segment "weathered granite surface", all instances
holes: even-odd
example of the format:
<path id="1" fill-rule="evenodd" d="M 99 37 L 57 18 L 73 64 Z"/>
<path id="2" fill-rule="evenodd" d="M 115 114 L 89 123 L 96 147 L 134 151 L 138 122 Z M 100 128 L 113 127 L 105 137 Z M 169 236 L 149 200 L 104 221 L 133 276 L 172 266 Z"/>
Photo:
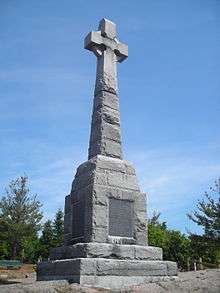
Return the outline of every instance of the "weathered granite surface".
<path id="1" fill-rule="evenodd" d="M 162 252 L 160 248 L 147 246 L 147 223 L 145 194 L 140 191 L 135 171 L 132 165 L 122 158 L 122 150 L 120 124 L 119 101 L 117 90 L 117 62 L 121 62 L 128 57 L 128 49 L 126 45 L 119 42 L 116 37 L 116 25 L 108 20 L 104 19 L 100 21 L 98 32 L 90 32 L 85 40 L 85 48 L 95 53 L 97 60 L 97 69 L 89 147 L 87 161 L 79 166 L 72 184 L 71 192 L 65 199 L 64 235 L 65 234 L 64 246 L 52 249 L 50 255 L 50 261 L 39 263 L 37 267 L 37 280 L 58 280 L 65 279 L 69 281 L 88 285 L 106 287 L 113 289 L 131 285 L 136 285 L 145 282 L 150 277 L 156 278 L 161 277 L 165 278 L 178 275 L 176 263 L 172 262 L 162 261 Z"/>
<path id="2" fill-rule="evenodd" d="M 147 246 L 129 245 L 112 244 L 102 243 L 94 243 L 80 243 L 70 246 L 64 246 L 51 249 L 50 254 L 50 259 L 53 260 L 65 259 L 80 258 L 100 258 L 98 257 L 105 258 L 115 259 L 146 260 L 162 260 L 162 249 L 158 247 Z"/>
<path id="3" fill-rule="evenodd" d="M 139 189 L 134 168 L 126 161 L 106 156 L 98 155 L 79 166 L 72 187 L 71 194 L 66 198 L 65 211 L 65 244 L 68 245 L 80 242 L 121 243 L 128 244 L 147 245 L 146 205 L 145 194 L 141 193 Z M 133 231 L 127 231 L 127 235 L 112 235 L 108 228 L 112 225 L 121 226 L 123 233 L 129 226 Z M 122 205 L 126 202 L 127 206 L 122 206 L 117 219 L 117 213 L 111 217 L 111 211 L 116 211 L 118 204 L 110 211 L 110 205 L 113 199 L 117 200 Z M 128 216 L 128 207 L 129 202 L 131 206 L 130 219 Z M 113 221 L 118 221 L 115 225 Z M 81 210 L 78 213 L 77 208 Z M 78 229 L 75 229 L 76 225 Z"/>
<path id="4" fill-rule="evenodd" d="M 74 283 L 69 284 L 69 282 L 65 280 L 45 281 L 35 281 L 35 276 L 31 276 L 28 278 L 10 280 L 8 284 L 2 284 L 0 287 L 0 293 L 54 293 L 60 292 L 91 293 L 109 292 L 122 293 L 161 293 L 165 292 L 186 293 L 196 292 L 209 293 L 219 293 L 220 285 L 220 269 L 211 269 L 207 270 L 203 270 L 195 272 L 179 272 L 178 277 L 172 276 L 156 276 L 142 277 L 142 285 L 135 284 L 136 276 L 134 281 L 134 277 L 124 277 L 122 282 L 121 277 L 115 276 L 111 277 L 118 280 L 119 289 L 107 289 L 108 285 L 105 279 L 105 275 L 99 282 L 99 288 L 95 286 L 82 285 Z"/>
<path id="5" fill-rule="evenodd" d="M 117 90 L 117 70 L 116 66 L 117 62 L 122 62 L 127 58 L 128 54 L 128 46 L 118 41 L 116 37 L 116 25 L 112 22 L 106 19 L 102 19 L 99 24 L 98 31 L 93 31 L 89 33 L 85 39 L 84 46 L 87 49 L 92 51 L 97 57 L 97 69 L 96 76 L 95 95 L 102 91 L 106 91 L 111 93 L 116 94 Z"/>
<path id="6" fill-rule="evenodd" d="M 100 286 L 104 286 L 103 281 L 108 283 L 107 287 L 112 288 L 120 288 L 122 282 L 129 281 L 130 276 L 130 283 L 141 284 L 145 277 L 154 276 L 173 276 L 177 275 L 177 268 L 175 262 L 164 261 L 130 260 L 125 260 L 98 258 L 75 258 L 77 259 L 56 260 L 39 263 L 37 271 L 37 280 L 41 281 L 50 280 L 68 279 L 69 281 L 84 284 Z"/>

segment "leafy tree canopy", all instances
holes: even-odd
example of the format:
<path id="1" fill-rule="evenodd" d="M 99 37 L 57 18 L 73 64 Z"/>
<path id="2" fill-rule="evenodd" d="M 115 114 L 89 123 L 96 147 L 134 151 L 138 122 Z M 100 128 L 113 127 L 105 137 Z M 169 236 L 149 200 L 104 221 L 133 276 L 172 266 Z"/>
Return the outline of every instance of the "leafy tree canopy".
<path id="1" fill-rule="evenodd" d="M 43 226 L 42 234 L 40 238 L 40 255 L 42 258 L 47 259 L 49 256 L 49 252 L 50 248 L 55 247 L 54 239 L 54 235 L 53 231 L 52 222 L 51 220 L 47 220 Z"/>
<path id="2" fill-rule="evenodd" d="M 5 194 L 0 201 L 0 221 L 2 222 L 1 229 L 1 234 L 4 239 L 7 240 L 10 247 L 10 251 L 9 256 L 12 258 L 16 258 L 20 255 L 23 248 L 22 245 L 24 238 L 31 237 L 37 233 L 41 227 L 40 222 L 42 218 L 42 213 L 40 209 L 42 205 L 40 203 L 37 199 L 37 195 L 31 195 L 28 186 L 28 176 L 20 176 L 20 177 L 10 182 Z"/>
<path id="3" fill-rule="evenodd" d="M 148 237 L 149 245 L 161 247 L 163 250 L 163 255 L 165 260 L 169 260 L 174 261 L 178 263 L 179 268 L 183 269 L 187 269 L 187 260 L 190 254 L 190 241 L 185 235 L 178 231 L 168 229 L 166 223 L 159 221 L 160 213 L 156 213 L 154 212 L 152 217 L 149 221 L 148 228 Z"/>
<path id="4" fill-rule="evenodd" d="M 55 215 L 55 217 L 53 221 L 49 220 L 47 220 L 43 226 L 42 234 L 40 238 L 40 245 L 39 254 L 43 259 L 47 259 L 49 256 L 50 248 L 51 248 L 63 245 L 64 235 L 64 228 L 63 213 L 61 209 L 58 209 L 58 210 Z"/>
<path id="5" fill-rule="evenodd" d="M 57 246 L 61 246 L 63 244 L 64 238 L 64 215 L 62 210 L 61 209 L 57 209 L 59 210 L 56 213 L 55 218 L 53 222 L 53 229 L 54 237 L 54 241 L 56 245 Z"/>
<path id="6" fill-rule="evenodd" d="M 193 253 L 195 258 L 202 257 L 203 261 L 210 263 L 220 263 L 220 178 L 215 182 L 214 187 L 210 187 L 209 191 L 204 193 L 204 198 L 198 201 L 196 210 L 188 214 L 188 218 L 203 228 L 203 235 L 190 234 L 191 245 Z"/>
<path id="7" fill-rule="evenodd" d="M 204 231 L 204 236 L 211 239 L 215 240 L 219 242 L 220 240 L 220 179 L 218 179 L 215 183 L 214 187 L 210 187 L 209 191 L 204 193 L 204 199 L 200 200 L 198 200 L 197 206 L 197 210 L 193 211 L 193 212 L 188 214 L 189 219 L 196 223 L 198 225 L 202 227 Z"/>

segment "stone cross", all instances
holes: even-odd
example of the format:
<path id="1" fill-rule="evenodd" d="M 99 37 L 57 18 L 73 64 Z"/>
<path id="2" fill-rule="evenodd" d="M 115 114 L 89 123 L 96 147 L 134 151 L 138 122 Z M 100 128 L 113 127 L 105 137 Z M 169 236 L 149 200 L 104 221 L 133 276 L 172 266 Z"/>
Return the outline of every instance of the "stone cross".
<path id="1" fill-rule="evenodd" d="M 70 194 L 65 197 L 64 234 L 64 245 L 50 250 L 50 260 L 37 264 L 37 280 L 41 281 L 50 280 L 60 280 L 65 279 L 72 283 L 109 288 L 113 290 L 133 285 L 138 285 L 148 281 L 156 281 L 166 279 L 177 274 L 177 268 L 176 263 L 162 260 L 162 248 L 147 246 L 147 230 L 145 194 L 140 191 L 135 170 L 129 162 L 122 159 L 119 108 L 119 100 L 117 96 L 117 86 L 116 63 L 124 60 L 127 56 L 127 46 L 118 42 L 116 38 L 116 25 L 109 20 L 103 19 L 100 23 L 98 32 L 92 32 L 85 38 L 85 48 L 94 52 L 97 57 L 97 71 L 89 150 L 89 159 L 78 167 L 72 186 Z"/>
<path id="2" fill-rule="evenodd" d="M 128 49 L 127 45 L 119 42 L 116 37 L 116 25 L 112 22 L 106 19 L 102 19 L 99 24 L 99 30 L 90 32 L 85 39 L 85 48 L 92 51 L 97 57 L 97 72 L 96 79 L 95 94 L 103 90 L 116 94 L 117 90 L 117 73 L 116 66 L 117 62 L 121 62 L 128 57 Z"/>
<path id="3" fill-rule="evenodd" d="M 99 24 L 99 30 L 90 32 L 85 39 L 84 47 L 93 52 L 97 57 L 97 68 L 93 112 L 89 151 L 89 159 L 99 154 L 122 159 L 121 142 L 120 125 L 119 106 L 117 94 L 117 62 L 121 62 L 128 57 L 128 46 L 119 42 L 116 37 L 116 25 L 112 22 L 106 19 L 102 19 Z"/>

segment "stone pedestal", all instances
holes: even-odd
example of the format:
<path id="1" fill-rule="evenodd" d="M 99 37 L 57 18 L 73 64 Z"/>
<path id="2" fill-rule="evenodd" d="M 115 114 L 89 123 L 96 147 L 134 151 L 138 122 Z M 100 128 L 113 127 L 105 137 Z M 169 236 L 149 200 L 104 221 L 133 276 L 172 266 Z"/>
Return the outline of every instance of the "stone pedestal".
<path id="1" fill-rule="evenodd" d="M 113 289 L 117 289 L 131 285 L 137 285 L 148 281 L 152 281 L 178 275 L 176 263 L 162 260 L 162 248 L 147 246 L 147 229 L 145 196 L 139 189 L 134 168 L 127 162 L 120 159 L 97 155 L 78 167 L 77 172 L 72 187 L 71 194 L 66 197 L 65 210 L 65 246 L 50 249 L 50 261 L 39 263 L 37 270 L 37 280 L 55 280 L 66 279 L 73 282 L 95 286 L 99 286 Z"/>
<path id="2" fill-rule="evenodd" d="M 108 244 L 104 243 L 79 243 L 74 245 L 59 247 L 51 250 L 51 261 L 43 262 L 38 265 L 37 275 L 37 279 L 41 281 L 66 279 L 71 282 L 75 282 L 84 285 L 98 286 L 113 289 L 121 289 L 121 288 L 133 285 L 138 285 L 147 282 L 162 280 L 177 275 L 177 268 L 176 263 L 168 261 L 162 261 L 162 249 L 157 247 L 132 245 Z"/>
<path id="3" fill-rule="evenodd" d="M 91 258 L 78 258 L 74 259 L 58 260 L 41 263 L 38 267 L 38 281 L 57 280 L 67 279 L 71 282 L 78 283 L 82 285 L 87 285 L 115 289 L 121 289 L 129 286 L 142 284 L 146 282 L 162 280 L 171 276 L 175 276 L 177 273 L 175 262 L 165 261 L 153 261 L 131 260 L 122 260 L 98 258 L 93 259 Z"/>
<path id="4" fill-rule="evenodd" d="M 87 243 L 90 242 L 147 245 L 147 239 L 146 206 L 145 198 L 145 194 L 141 193 L 139 189 L 134 168 L 126 161 L 120 159 L 99 155 L 97 155 L 78 167 L 75 179 L 73 182 L 71 194 L 66 197 L 65 210 L 65 244 L 68 245 L 81 242 Z"/>

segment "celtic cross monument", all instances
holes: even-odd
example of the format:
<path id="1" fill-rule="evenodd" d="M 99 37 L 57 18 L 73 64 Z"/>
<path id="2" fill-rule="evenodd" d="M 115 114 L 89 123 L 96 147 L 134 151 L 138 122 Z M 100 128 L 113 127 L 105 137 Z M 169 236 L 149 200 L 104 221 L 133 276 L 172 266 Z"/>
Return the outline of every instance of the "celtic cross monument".
<path id="1" fill-rule="evenodd" d="M 121 62 L 128 57 L 128 47 L 117 39 L 115 24 L 107 19 L 101 19 L 98 30 L 90 32 L 85 39 L 84 47 L 94 53 L 97 58 L 97 67 L 89 148 L 87 161 L 78 167 L 72 186 L 71 193 L 65 197 L 65 216 L 64 220 L 65 238 L 63 246 L 51 249 L 50 260 L 38 264 L 37 273 L 37 280 L 49 280 L 66 279 L 72 282 L 115 289 L 143 283 L 152 280 L 167 278 L 177 274 L 176 263 L 162 260 L 162 248 L 147 246 L 147 227 L 145 194 L 141 192 L 138 185 L 135 171 L 132 165 L 123 159 L 122 154 L 120 124 L 119 101 L 117 90 L 117 62 Z"/>

